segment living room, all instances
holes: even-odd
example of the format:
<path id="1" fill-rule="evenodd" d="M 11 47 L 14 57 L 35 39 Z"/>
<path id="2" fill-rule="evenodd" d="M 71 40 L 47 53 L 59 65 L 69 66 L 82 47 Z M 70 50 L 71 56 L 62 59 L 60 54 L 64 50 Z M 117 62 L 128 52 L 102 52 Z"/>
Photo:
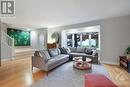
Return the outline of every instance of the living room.
<path id="1" fill-rule="evenodd" d="M 9 86 L 18 87 L 51 87 L 53 84 L 53 87 L 102 87 L 130 87 L 129 80 L 130 82 L 130 55 L 129 57 L 130 49 L 130 41 L 129 37 L 130 27 L 130 9 L 129 5 L 130 1 L 126 0 L 126 1 L 119 0 L 113 1 L 112 0 L 106 1 L 103 0 L 99 1 L 88 1 L 90 0 L 82 1 L 76 1 L 72 0 L 68 1 L 62 0 L 49 1 L 45 0 L 35 1 L 26 1 L 15 1 L 15 15 L 8 17 L 7 15 L 6 17 L 1 15 L 0 22 L 1 37 L 0 42 L 1 46 L 0 59 L 1 57 L 0 76 L 0 85 L 3 87 L 11 87 Z"/>

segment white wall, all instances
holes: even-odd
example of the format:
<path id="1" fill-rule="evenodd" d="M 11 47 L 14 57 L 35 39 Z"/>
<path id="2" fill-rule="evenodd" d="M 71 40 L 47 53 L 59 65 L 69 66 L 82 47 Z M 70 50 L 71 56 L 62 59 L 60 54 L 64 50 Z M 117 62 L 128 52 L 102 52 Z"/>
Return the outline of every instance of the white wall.
<path id="1" fill-rule="evenodd" d="M 8 25 L 5 23 L 1 23 L 1 27 L 2 31 L 4 31 L 6 34 L 7 32 Z"/>
<path id="2" fill-rule="evenodd" d="M 1 65 L 1 18 L 0 20 L 0 67 Z"/>
<path id="3" fill-rule="evenodd" d="M 31 48 L 36 49 L 38 48 L 38 32 L 36 31 L 31 31 Z"/>
<path id="4" fill-rule="evenodd" d="M 101 61 L 104 62 L 112 64 L 119 64 L 119 56 L 124 54 L 124 50 L 130 45 L 130 37 L 129 39 L 130 35 L 130 14 L 129 16 L 125 16 L 113 18 L 106 19 L 94 21 L 82 23 L 70 25 L 64 26 L 59 27 L 51 29 L 48 29 L 48 38 L 50 42 L 52 40 L 50 40 L 51 38 L 50 37 L 52 33 L 56 31 L 61 32 L 63 30 L 78 28 L 90 26 L 100 25 L 100 30 L 101 28 L 100 32 L 101 38 L 100 37 L 101 41 L 101 49 L 100 53 L 101 51 L 100 58 L 101 56 Z"/>

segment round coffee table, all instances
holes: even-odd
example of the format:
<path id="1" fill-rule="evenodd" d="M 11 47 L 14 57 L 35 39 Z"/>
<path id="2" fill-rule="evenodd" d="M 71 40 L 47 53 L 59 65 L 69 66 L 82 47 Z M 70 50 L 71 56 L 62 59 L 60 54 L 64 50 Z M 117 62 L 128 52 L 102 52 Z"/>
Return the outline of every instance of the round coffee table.
<path id="1" fill-rule="evenodd" d="M 83 62 L 82 57 L 74 57 L 73 60 L 73 67 L 79 69 L 83 70 L 90 69 L 91 69 L 92 66 L 91 61 L 92 63 L 92 59 L 86 57 L 86 61 L 84 61 Z"/>

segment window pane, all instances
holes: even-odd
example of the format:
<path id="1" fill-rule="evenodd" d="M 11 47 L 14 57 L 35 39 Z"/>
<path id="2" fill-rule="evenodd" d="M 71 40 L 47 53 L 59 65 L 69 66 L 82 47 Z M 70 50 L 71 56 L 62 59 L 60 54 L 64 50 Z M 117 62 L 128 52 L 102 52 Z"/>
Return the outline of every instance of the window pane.
<path id="1" fill-rule="evenodd" d="M 83 33 L 82 36 L 82 47 L 89 47 L 89 33 Z"/>
<path id="2" fill-rule="evenodd" d="M 99 45 L 98 40 L 98 32 L 92 32 L 91 35 L 91 41 L 90 39 L 91 47 L 99 48 L 98 47 L 98 43 Z"/>
<path id="3" fill-rule="evenodd" d="M 74 46 L 77 47 L 81 47 L 80 36 L 80 34 L 74 34 L 74 42 L 75 40 Z"/>
<path id="4" fill-rule="evenodd" d="M 68 35 L 67 36 L 67 45 L 68 47 L 72 47 L 72 34 Z"/>

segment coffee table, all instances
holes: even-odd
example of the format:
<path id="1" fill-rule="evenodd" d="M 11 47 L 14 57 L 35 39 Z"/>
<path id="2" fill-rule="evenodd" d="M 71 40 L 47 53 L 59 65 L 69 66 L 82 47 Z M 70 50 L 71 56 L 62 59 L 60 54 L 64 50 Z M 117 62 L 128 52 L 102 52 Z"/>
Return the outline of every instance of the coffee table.
<path id="1" fill-rule="evenodd" d="M 74 57 L 73 60 L 73 67 L 81 70 L 91 69 L 92 66 L 91 61 L 92 63 L 92 59 L 86 57 L 86 61 L 84 61 L 83 62 L 82 57 Z"/>

